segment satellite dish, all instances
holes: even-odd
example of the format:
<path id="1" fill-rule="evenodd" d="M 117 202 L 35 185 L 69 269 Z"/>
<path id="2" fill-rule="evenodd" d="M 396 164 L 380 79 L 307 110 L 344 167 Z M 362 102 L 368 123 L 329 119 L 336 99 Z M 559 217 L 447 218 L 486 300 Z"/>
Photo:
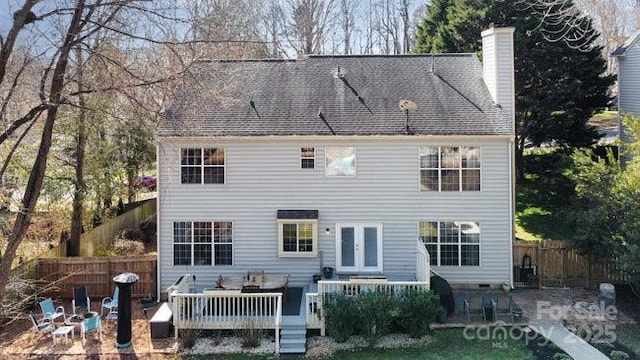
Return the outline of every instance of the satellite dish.
<path id="1" fill-rule="evenodd" d="M 412 101 L 407 99 L 403 99 L 401 100 L 400 100 L 398 105 L 401 110 L 414 113 L 418 110 L 418 106 Z"/>

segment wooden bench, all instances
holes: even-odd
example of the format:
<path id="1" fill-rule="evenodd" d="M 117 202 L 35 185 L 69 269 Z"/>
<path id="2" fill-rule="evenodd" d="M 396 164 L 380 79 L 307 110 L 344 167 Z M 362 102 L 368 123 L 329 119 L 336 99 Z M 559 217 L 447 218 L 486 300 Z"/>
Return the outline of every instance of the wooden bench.
<path id="1" fill-rule="evenodd" d="M 165 338 L 170 336 L 172 325 L 172 316 L 173 316 L 171 307 L 168 302 L 164 302 L 155 313 L 149 322 L 151 331 L 151 339 L 160 339 Z"/>

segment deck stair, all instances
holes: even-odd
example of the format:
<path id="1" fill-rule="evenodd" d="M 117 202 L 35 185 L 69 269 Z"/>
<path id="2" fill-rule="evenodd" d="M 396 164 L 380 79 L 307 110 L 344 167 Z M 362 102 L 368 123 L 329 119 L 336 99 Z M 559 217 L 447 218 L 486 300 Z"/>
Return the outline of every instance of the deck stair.
<path id="1" fill-rule="evenodd" d="M 281 324 L 280 339 L 280 354 L 302 354 L 306 352 L 306 327 L 303 318 L 296 316 L 284 316 L 282 326 Z"/>

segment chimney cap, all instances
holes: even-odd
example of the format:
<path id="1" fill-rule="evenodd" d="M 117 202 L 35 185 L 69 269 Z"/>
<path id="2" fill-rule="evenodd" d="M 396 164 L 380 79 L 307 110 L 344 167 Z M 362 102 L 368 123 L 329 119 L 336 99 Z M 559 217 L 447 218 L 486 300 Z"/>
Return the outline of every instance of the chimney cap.
<path id="1" fill-rule="evenodd" d="M 481 32 L 481 36 L 483 37 L 490 36 L 496 34 L 502 33 L 503 34 L 513 34 L 515 30 L 515 27 L 511 26 L 496 26 L 496 25 L 492 23 L 489 28 Z"/>

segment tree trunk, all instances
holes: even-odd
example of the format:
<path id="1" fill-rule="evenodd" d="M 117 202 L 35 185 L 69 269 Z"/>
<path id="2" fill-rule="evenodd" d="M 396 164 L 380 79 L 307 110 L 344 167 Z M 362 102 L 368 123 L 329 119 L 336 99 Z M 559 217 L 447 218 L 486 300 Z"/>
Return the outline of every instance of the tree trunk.
<path id="1" fill-rule="evenodd" d="M 85 98 L 83 94 L 83 63 L 81 49 L 76 46 L 78 85 L 78 99 L 80 108 L 77 120 L 77 139 L 75 155 L 75 184 L 72 213 L 70 238 L 67 250 L 67 256 L 80 256 L 80 251 L 81 237 L 83 225 L 83 210 L 86 186 L 84 180 L 84 168 L 86 145 L 86 128 L 85 130 L 86 115 Z"/>
<path id="2" fill-rule="evenodd" d="M 518 137 L 518 140 L 516 150 L 516 184 L 520 184 L 524 181 L 525 175 L 524 157 L 525 137 Z"/>
<path id="3" fill-rule="evenodd" d="M 75 38 L 80 32 L 82 11 L 84 7 L 84 1 L 78 1 L 67 31 L 64 42 L 60 48 L 59 55 L 51 80 L 47 115 L 43 125 L 42 135 L 37 155 L 27 183 L 22 201 L 22 207 L 17 215 L 12 231 L 9 236 L 7 246 L 3 257 L 0 263 L 0 291 L 3 295 L 8 281 L 12 263 L 18 248 L 28 229 L 38 199 L 41 191 L 43 179 L 47 165 L 48 154 L 50 149 L 54 125 L 62 96 L 62 91 L 64 84 L 64 79 L 68 63 L 68 57 Z"/>

